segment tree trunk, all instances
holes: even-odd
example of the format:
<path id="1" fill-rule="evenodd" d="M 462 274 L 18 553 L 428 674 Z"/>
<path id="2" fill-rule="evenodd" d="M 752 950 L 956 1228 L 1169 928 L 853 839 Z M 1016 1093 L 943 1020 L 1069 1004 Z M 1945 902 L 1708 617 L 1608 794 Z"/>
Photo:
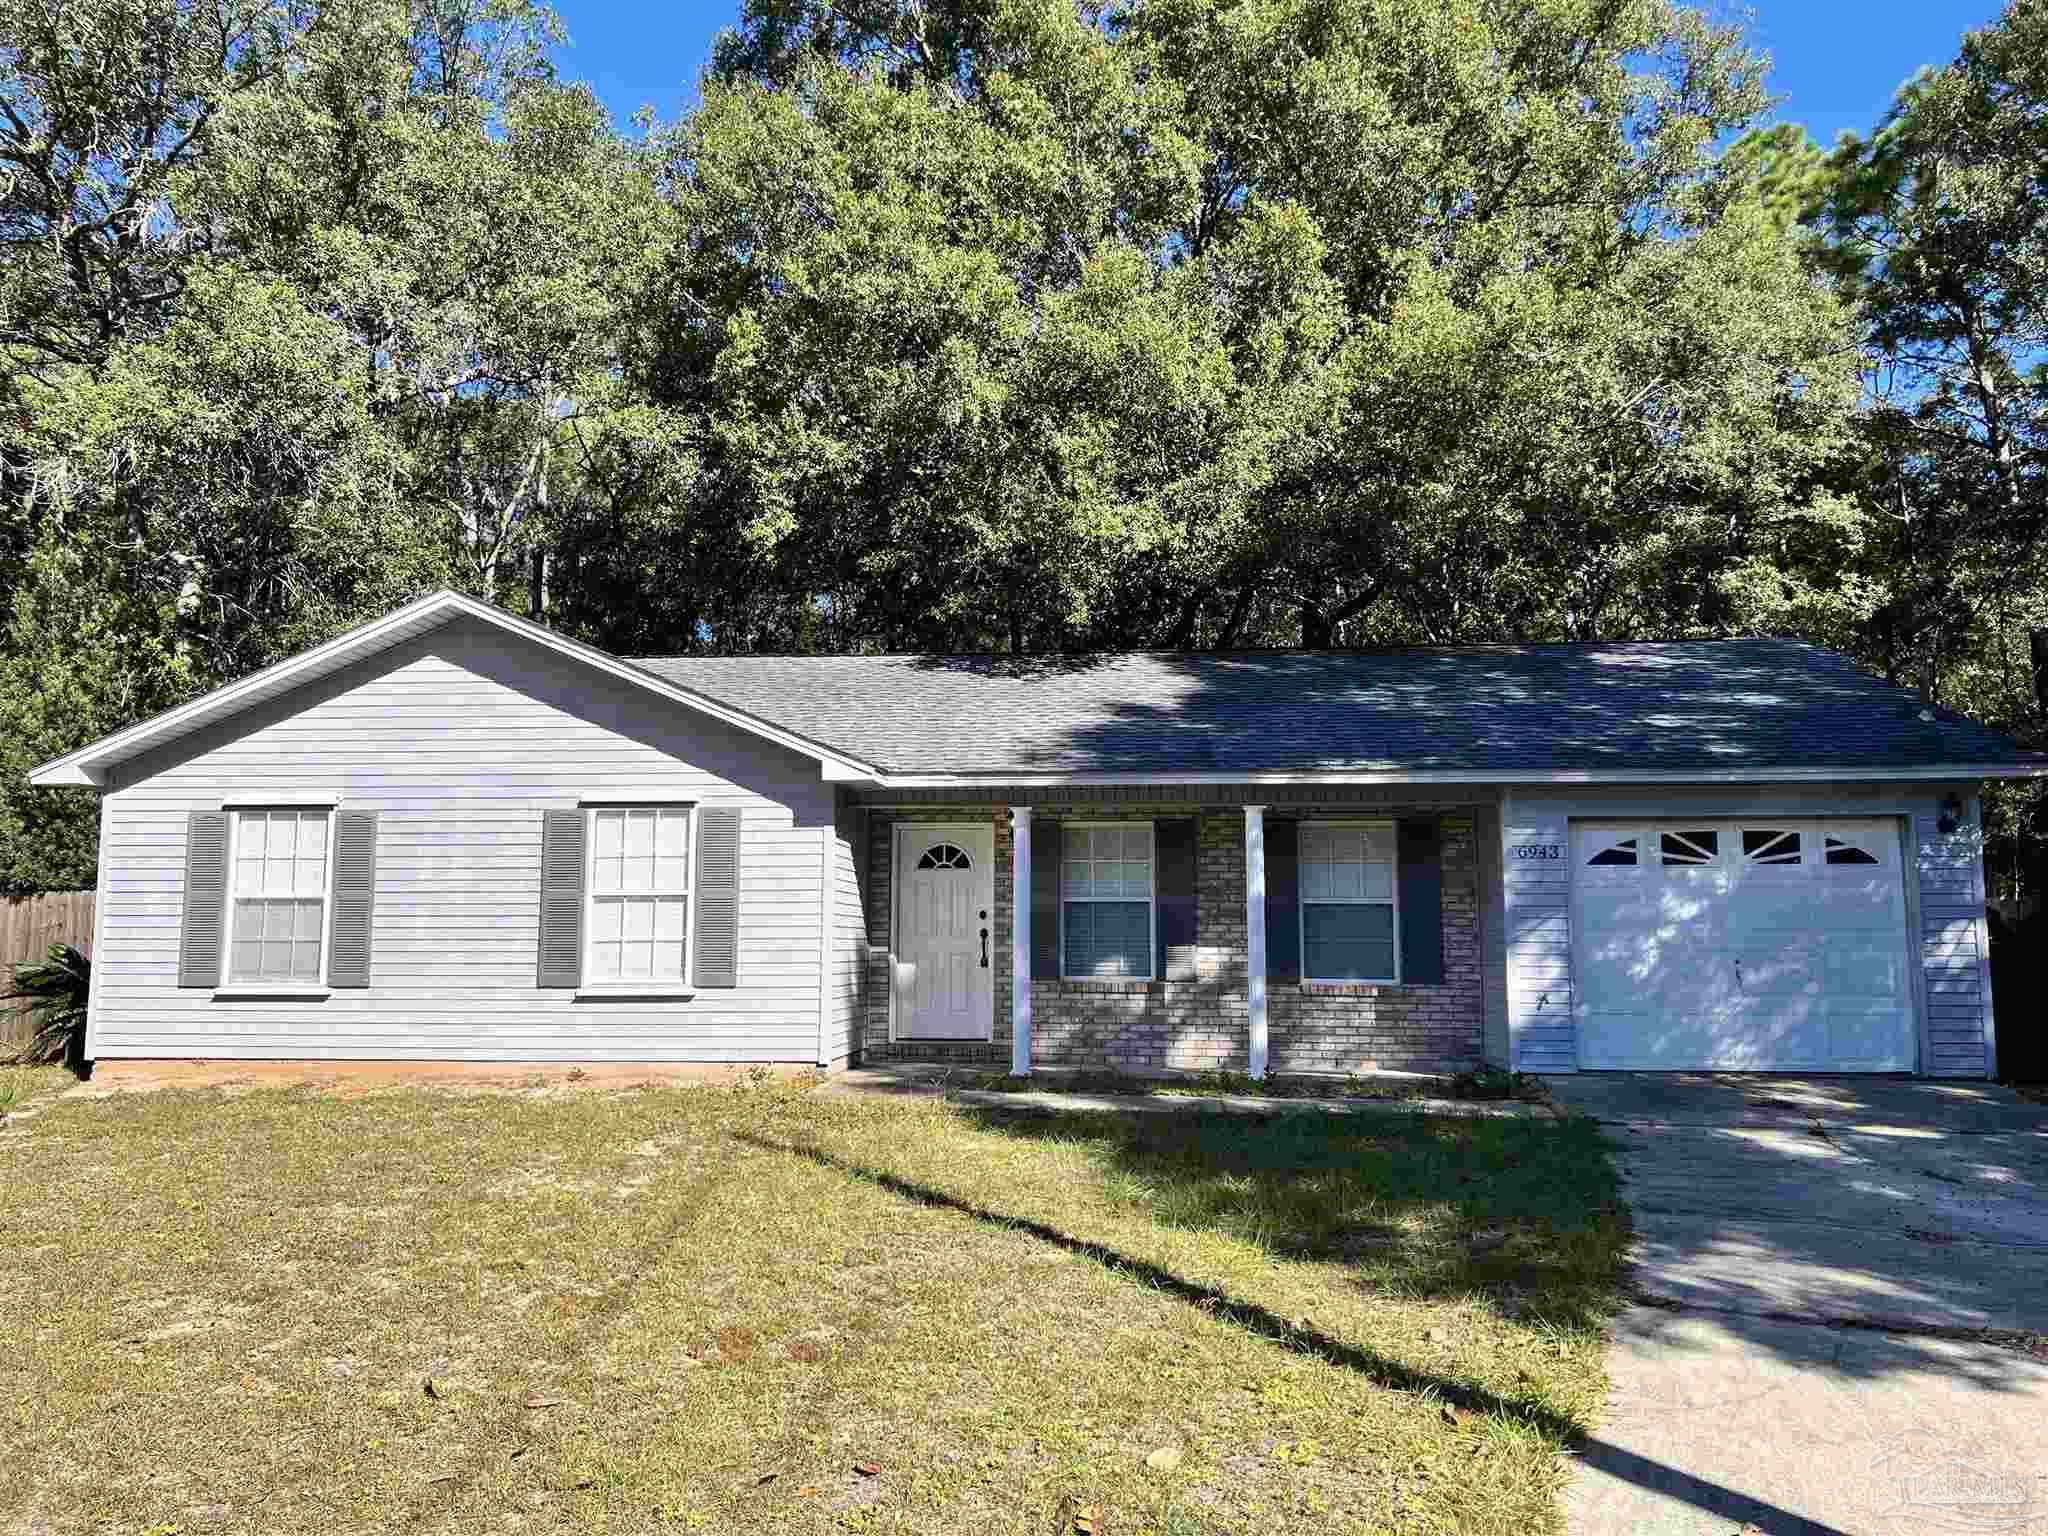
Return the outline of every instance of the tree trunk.
<path id="1" fill-rule="evenodd" d="M 1307 649 L 1327 649 L 1333 646 L 1333 626 L 1323 611 L 1305 599 L 1300 603 L 1300 645 Z"/>
<path id="2" fill-rule="evenodd" d="M 549 557 L 543 548 L 536 548 L 530 551 L 528 562 L 528 599 L 529 617 L 536 623 L 546 623 L 549 604 L 548 573 Z"/>

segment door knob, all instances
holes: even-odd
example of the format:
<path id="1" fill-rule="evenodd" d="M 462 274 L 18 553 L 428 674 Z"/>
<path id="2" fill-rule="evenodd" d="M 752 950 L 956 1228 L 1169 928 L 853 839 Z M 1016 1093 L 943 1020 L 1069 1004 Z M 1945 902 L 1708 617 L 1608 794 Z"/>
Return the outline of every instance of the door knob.
<path id="1" fill-rule="evenodd" d="M 989 928 L 985 926 L 980 929 L 981 953 L 980 963 L 982 968 L 988 968 L 990 963 L 989 954 Z"/>

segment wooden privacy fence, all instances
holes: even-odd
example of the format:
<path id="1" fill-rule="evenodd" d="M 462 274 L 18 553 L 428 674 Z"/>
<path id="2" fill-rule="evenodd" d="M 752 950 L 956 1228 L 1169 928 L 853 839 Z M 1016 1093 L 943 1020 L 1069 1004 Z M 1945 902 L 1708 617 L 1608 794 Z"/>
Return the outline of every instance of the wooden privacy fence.
<path id="1" fill-rule="evenodd" d="M 0 995 L 13 989 L 15 965 L 44 958 L 52 943 L 68 943 L 89 954 L 93 943 L 95 892 L 71 891 L 0 900 Z M 26 1043 L 29 1037 L 26 1000 L 0 1004 L 0 1054 Z"/>

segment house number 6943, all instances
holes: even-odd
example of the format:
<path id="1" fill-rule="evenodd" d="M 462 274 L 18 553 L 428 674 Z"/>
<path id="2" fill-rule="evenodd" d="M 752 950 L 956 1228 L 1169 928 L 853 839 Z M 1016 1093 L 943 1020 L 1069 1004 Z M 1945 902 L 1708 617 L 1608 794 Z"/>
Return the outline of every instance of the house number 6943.
<path id="1" fill-rule="evenodd" d="M 1563 844 L 1550 843 L 1518 845 L 1514 848 L 1515 857 L 1521 861 L 1539 860 L 1551 861 L 1563 859 Z"/>

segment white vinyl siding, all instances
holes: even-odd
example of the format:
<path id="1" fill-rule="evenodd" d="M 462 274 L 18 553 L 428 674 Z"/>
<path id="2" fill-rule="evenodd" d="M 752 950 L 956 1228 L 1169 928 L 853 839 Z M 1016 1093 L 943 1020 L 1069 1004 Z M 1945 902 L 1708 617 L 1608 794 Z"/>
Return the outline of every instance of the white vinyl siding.
<path id="1" fill-rule="evenodd" d="M 811 760 L 477 622 L 462 619 L 124 767 L 106 801 L 101 946 L 95 957 L 96 1050 L 102 1057 L 437 1059 L 507 1061 L 813 1062 L 817 1051 L 820 920 L 818 830 L 834 816 L 833 790 Z M 738 810 L 742 819 L 738 987 L 699 990 L 693 998 L 585 996 L 536 988 L 543 811 L 683 801 Z M 291 789 L 311 783 L 378 817 L 372 985 L 310 1001 L 276 997 L 223 998 L 176 986 L 187 813 L 236 804 L 290 804 Z"/>
<path id="2" fill-rule="evenodd" d="M 1305 822 L 1300 831 L 1299 866 L 1303 979 L 1337 982 L 1396 982 L 1398 975 L 1397 836 L 1393 821 Z"/>
<path id="3" fill-rule="evenodd" d="M 585 987 L 625 989 L 686 985 L 690 935 L 690 860 L 691 812 L 685 807 L 601 807 L 589 811 L 586 940 L 583 974 Z"/>
<path id="4" fill-rule="evenodd" d="M 1128 823 L 1067 823 L 1063 828 L 1061 871 L 1061 928 L 1062 974 L 1069 979 L 1149 980 L 1153 977 L 1154 933 L 1154 840 L 1151 822 Z"/>
<path id="5" fill-rule="evenodd" d="M 297 987 L 316 987 L 323 977 L 331 817 L 330 809 L 266 808 L 231 811 L 229 900 L 224 977 L 227 985 L 288 984 Z"/>

